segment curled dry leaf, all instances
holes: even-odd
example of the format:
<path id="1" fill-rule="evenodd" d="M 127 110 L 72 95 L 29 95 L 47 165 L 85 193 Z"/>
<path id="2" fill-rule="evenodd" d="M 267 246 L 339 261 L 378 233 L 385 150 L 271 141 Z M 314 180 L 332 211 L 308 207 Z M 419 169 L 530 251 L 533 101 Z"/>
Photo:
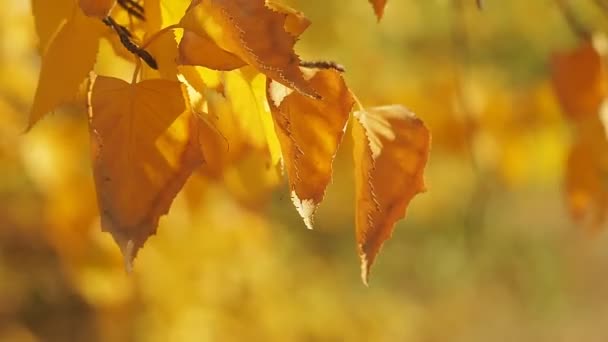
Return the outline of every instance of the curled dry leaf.
<path id="1" fill-rule="evenodd" d="M 116 78 L 98 76 L 92 83 L 89 99 L 90 130 L 92 143 L 93 169 L 103 229 L 111 233 L 123 252 L 128 269 L 138 250 L 150 235 L 154 234 L 160 217 L 168 212 L 171 203 L 190 175 L 202 163 L 196 122 L 193 118 L 185 90 L 180 82 L 165 80 L 147 80 L 133 85 Z"/>
<path id="2" fill-rule="evenodd" d="M 340 73 L 334 70 L 320 70 L 308 69 L 306 73 L 309 77 L 311 83 L 323 98 L 323 100 L 312 99 L 294 91 L 275 81 L 269 80 L 267 88 L 267 97 L 272 113 L 275 128 L 277 132 L 282 151 L 285 168 L 287 172 L 293 202 L 308 228 L 312 230 L 314 210 L 322 200 L 327 186 L 331 180 L 333 160 L 343 136 L 354 100 Z"/>
<path id="3" fill-rule="evenodd" d="M 42 59 L 40 75 L 29 119 L 28 130 L 45 115 L 63 104 L 68 103 L 75 99 L 81 85 L 85 80 L 88 74 L 93 68 L 97 54 L 100 38 L 105 28 L 102 23 L 95 19 L 86 17 L 81 11 L 77 10 L 69 21 L 63 26 L 49 46 Z"/>
<path id="4" fill-rule="evenodd" d="M 383 16 L 385 7 L 386 7 L 387 0 L 369 0 L 373 7 L 378 20 L 381 20 Z"/>
<path id="5" fill-rule="evenodd" d="M 108 16 L 110 12 L 116 3 L 116 0 L 79 0 L 79 4 L 83 12 L 88 16 L 92 17 L 96 17 L 102 19 Z"/>
<path id="6" fill-rule="evenodd" d="M 252 66 L 270 78 L 313 98 L 319 97 L 314 88 L 306 81 L 299 68 L 300 60 L 294 51 L 296 38 L 286 27 L 287 14 L 277 12 L 266 6 L 264 0 L 199 0 L 193 2 L 179 24 L 186 30 L 190 31 L 204 39 L 210 38 L 220 49 L 236 56 L 246 63 Z M 183 45 L 179 51 L 189 48 Z M 211 58 L 219 60 L 219 55 Z M 195 59 L 190 55 L 189 60 Z"/>
<path id="7" fill-rule="evenodd" d="M 301 12 L 286 5 L 272 0 L 267 0 L 266 5 L 273 10 L 277 12 L 282 13 L 286 15 L 285 25 L 284 26 L 285 30 L 291 34 L 295 37 L 299 37 L 311 24 L 310 20 Z"/>
<path id="8" fill-rule="evenodd" d="M 374 107 L 363 111 L 355 112 L 353 127 L 356 194 L 356 236 L 361 262 L 363 282 L 367 284 L 370 269 L 382 245 L 391 235 L 396 221 L 404 217 L 409 203 L 415 195 L 425 191 L 423 175 L 430 149 L 430 133 L 422 121 L 404 107 L 397 105 Z"/>

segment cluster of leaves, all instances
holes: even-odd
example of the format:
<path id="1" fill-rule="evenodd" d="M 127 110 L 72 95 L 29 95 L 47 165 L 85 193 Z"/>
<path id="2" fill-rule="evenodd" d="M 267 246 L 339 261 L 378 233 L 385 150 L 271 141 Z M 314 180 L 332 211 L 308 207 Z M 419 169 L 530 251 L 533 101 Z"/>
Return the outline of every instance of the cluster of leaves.
<path id="1" fill-rule="evenodd" d="M 556 54 L 553 59 L 553 83 L 555 92 L 567 118 L 572 123 L 574 140 L 568 157 L 566 175 L 566 189 L 571 215 L 579 221 L 593 228 L 597 228 L 605 222 L 608 205 L 608 187 L 605 176 L 608 172 L 608 145 L 606 125 L 608 121 L 608 68 L 606 58 L 608 51 L 606 37 L 598 33 L 583 40 L 581 44 L 572 50 Z"/>
<path id="2" fill-rule="evenodd" d="M 356 233 L 364 282 L 384 241 L 390 237 L 396 221 L 404 216 L 409 201 L 424 188 L 423 173 L 430 147 L 430 133 L 420 119 L 399 104 L 364 109 L 342 78 L 343 69 L 334 62 L 302 62 L 294 50 L 295 42 L 311 23 L 299 11 L 273 1 L 255 0 L 146 0 L 141 3 L 133 0 L 62 0 L 53 2 L 32 0 L 42 59 L 40 77 L 30 116 L 29 128 L 58 106 L 75 101 L 79 93 L 86 93 L 94 173 L 102 228 L 112 234 L 125 256 L 128 267 L 148 237 L 155 233 L 159 218 L 168 212 L 174 198 L 194 172 L 201 173 L 212 179 L 225 179 L 230 170 L 240 169 L 254 157 L 260 166 L 241 177 L 264 183 L 267 173 L 286 171 L 293 202 L 308 228 L 312 228 L 314 212 L 322 200 L 332 175 L 332 163 L 350 120 L 352 126 L 356 200 Z M 116 57 L 133 62 L 134 70 L 131 82 L 107 75 L 93 73 L 101 39 L 109 39 Z M 371 1 L 380 19 L 387 1 Z M 355 102 L 360 108 L 351 115 Z"/>

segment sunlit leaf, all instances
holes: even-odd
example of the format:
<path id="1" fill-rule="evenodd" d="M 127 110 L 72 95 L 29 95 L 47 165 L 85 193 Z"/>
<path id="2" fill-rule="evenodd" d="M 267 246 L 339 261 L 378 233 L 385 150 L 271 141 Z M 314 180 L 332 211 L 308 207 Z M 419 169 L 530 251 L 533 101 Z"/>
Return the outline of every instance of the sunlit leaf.
<path id="1" fill-rule="evenodd" d="M 284 166 L 288 175 L 292 199 L 298 211 L 303 218 L 307 227 L 312 229 L 314 212 L 324 196 L 326 188 L 331 179 L 332 171 L 332 163 L 343 136 L 354 101 L 341 75 L 335 70 L 317 70 L 307 69 L 311 83 L 323 98 L 323 100 L 312 99 L 294 91 L 275 81 L 269 81 L 267 90 L 269 102 L 284 158 Z"/>
<path id="2" fill-rule="evenodd" d="M 222 49 L 210 38 L 205 34 L 196 34 L 190 31 L 185 31 L 182 39 L 179 44 L 179 62 L 183 65 L 195 65 L 218 70 L 233 70 L 241 67 L 247 64 L 243 60 L 231 53 Z"/>
<path id="3" fill-rule="evenodd" d="M 42 59 L 40 75 L 29 119 L 28 130 L 45 115 L 54 110 L 62 104 L 70 102 L 75 98 L 80 86 L 94 66 L 100 38 L 104 29 L 103 24 L 98 20 L 84 16 L 81 11 L 75 11 L 74 16 L 65 24 L 52 42 Z"/>
<path id="4" fill-rule="evenodd" d="M 154 39 L 146 49 L 156 60 L 158 67 L 156 70 L 148 66 L 146 63 L 142 63 L 142 79 L 161 78 L 171 80 L 177 80 L 178 69 L 176 61 L 178 57 L 178 48 L 174 33 L 171 31 L 167 31 Z"/>
<path id="5" fill-rule="evenodd" d="M 286 14 L 285 27 L 284 25 L 285 30 L 291 34 L 295 37 L 299 37 L 310 25 L 311 23 L 309 19 L 305 17 L 303 13 L 282 3 L 277 2 L 272 0 L 267 0 L 266 3 L 267 6 L 275 11 Z"/>
<path id="6" fill-rule="evenodd" d="M 383 243 L 391 236 L 395 223 L 405 215 L 407 206 L 414 196 L 425 191 L 423 174 L 428 158 L 430 147 L 430 133 L 422 121 L 404 107 L 397 105 L 374 107 L 363 111 L 355 112 L 353 123 L 354 155 L 356 190 L 356 234 L 362 269 L 362 279 L 366 284 L 370 269 Z"/>
<path id="7" fill-rule="evenodd" d="M 226 96 L 232 107 L 233 112 L 237 117 L 236 121 L 241 130 L 241 135 L 244 136 L 251 145 L 258 149 L 268 149 L 270 158 L 269 163 L 274 166 L 278 163 L 281 158 L 281 148 L 274 127 L 270 110 L 267 104 L 266 93 L 266 77 L 251 68 L 245 68 L 226 73 L 225 78 L 224 89 Z"/>
<path id="8" fill-rule="evenodd" d="M 167 213 L 175 196 L 193 171 L 202 161 L 197 139 L 198 133 L 191 112 L 184 88 L 179 82 L 164 80 L 148 80 L 132 85 L 118 79 L 100 76 L 93 83 L 90 94 L 90 127 L 93 150 L 93 166 L 103 230 L 110 232 L 121 248 L 128 266 L 149 236 L 155 233 L 159 218 Z"/>
<path id="9" fill-rule="evenodd" d="M 180 24 L 186 29 L 193 32 L 202 37 L 208 37 L 212 40 L 222 49 L 235 55 L 270 78 L 312 97 L 318 97 L 317 93 L 304 78 L 299 68 L 300 58 L 293 52 L 296 38 L 285 29 L 287 14 L 276 12 L 265 6 L 265 0 L 198 0 L 193 2 Z"/>

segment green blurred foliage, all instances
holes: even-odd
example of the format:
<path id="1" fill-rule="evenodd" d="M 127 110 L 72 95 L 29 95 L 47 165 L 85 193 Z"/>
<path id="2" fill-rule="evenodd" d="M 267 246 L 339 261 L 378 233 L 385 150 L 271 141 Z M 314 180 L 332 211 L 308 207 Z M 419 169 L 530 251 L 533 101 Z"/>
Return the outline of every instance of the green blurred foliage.
<path id="1" fill-rule="evenodd" d="M 138 257 L 133 274 L 125 274 L 120 253 L 109 235 L 100 231 L 91 174 L 85 115 L 80 107 L 65 108 L 46 119 L 31 132 L 22 135 L 40 64 L 28 1 L 0 0 L 0 192 L 0 341 L 530 341 L 605 341 L 608 337 L 605 322 L 608 312 L 608 257 L 605 233 L 591 237 L 570 221 L 562 191 L 565 158 L 570 137 L 550 88 L 548 62 L 552 53 L 574 45 L 576 40 L 552 1 L 488 1 L 482 13 L 470 2 L 391 0 L 384 19 L 379 25 L 365 0 L 285 1 L 304 11 L 314 23 L 297 47 L 304 58 L 337 60 L 347 67 L 347 80 L 365 104 L 402 103 L 410 107 L 429 123 L 434 133 L 434 147 L 427 173 L 428 192 L 413 201 L 406 220 L 400 223 L 378 260 L 369 289 L 360 283 L 353 233 L 353 174 L 348 138 L 337 158 L 334 181 L 319 211 L 316 231 L 307 231 L 291 204 L 286 187 L 278 188 L 262 210 L 245 209 L 223 187 L 193 178 Z M 590 2 L 580 1 L 575 8 L 577 15 L 593 29 L 603 30 L 608 22 Z"/>

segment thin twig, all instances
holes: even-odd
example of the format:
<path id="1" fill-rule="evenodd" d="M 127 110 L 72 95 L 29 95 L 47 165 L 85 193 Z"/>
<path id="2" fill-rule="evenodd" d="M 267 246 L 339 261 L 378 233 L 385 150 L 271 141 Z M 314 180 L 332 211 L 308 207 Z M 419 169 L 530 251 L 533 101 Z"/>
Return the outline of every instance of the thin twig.
<path id="1" fill-rule="evenodd" d="M 145 21 L 145 12 L 144 7 L 137 2 L 133 0 L 118 0 L 118 4 L 122 7 L 131 15 L 143 21 Z"/>
<path id="2" fill-rule="evenodd" d="M 117 33 L 122 44 L 127 50 L 144 61 L 149 66 L 153 69 L 158 69 L 158 65 L 154 57 L 143 48 L 140 48 L 137 44 L 132 41 L 132 34 L 123 26 L 116 23 L 112 17 L 108 16 L 101 21 L 105 24 L 111 28 Z"/>
<path id="3" fill-rule="evenodd" d="M 345 72 L 345 68 L 342 65 L 332 61 L 300 61 L 300 66 L 309 68 L 326 69 L 333 69 L 342 73 Z"/>

